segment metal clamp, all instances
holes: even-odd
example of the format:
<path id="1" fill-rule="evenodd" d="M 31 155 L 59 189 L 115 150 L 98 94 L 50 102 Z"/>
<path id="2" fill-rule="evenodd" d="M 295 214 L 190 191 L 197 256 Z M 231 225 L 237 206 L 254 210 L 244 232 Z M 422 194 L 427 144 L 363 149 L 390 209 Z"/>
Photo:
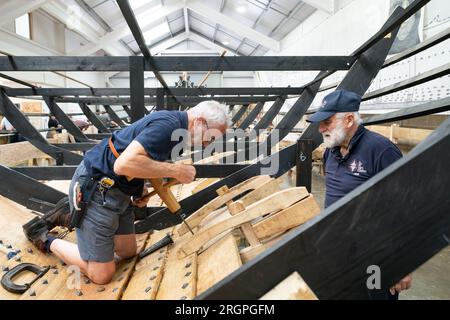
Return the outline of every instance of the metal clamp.
<path id="1" fill-rule="evenodd" d="M 49 266 L 43 267 L 34 264 L 28 263 L 23 263 L 16 266 L 3 275 L 1 280 L 1 284 L 4 289 L 12 293 L 22 294 L 30 288 L 32 284 L 44 275 L 45 275 L 50 268 Z M 13 283 L 13 278 L 25 271 L 29 271 L 37 275 L 31 282 L 24 284 L 20 285 Z"/>

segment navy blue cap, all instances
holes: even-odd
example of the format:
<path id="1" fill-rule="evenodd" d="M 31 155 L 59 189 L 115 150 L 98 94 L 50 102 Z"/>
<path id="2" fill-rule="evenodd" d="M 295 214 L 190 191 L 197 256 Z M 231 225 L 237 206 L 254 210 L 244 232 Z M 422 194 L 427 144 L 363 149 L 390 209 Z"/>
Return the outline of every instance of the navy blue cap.
<path id="1" fill-rule="evenodd" d="M 308 122 L 319 122 L 327 119 L 335 114 L 339 112 L 354 112 L 358 111 L 361 101 L 361 96 L 353 92 L 345 90 L 336 90 L 324 97 L 321 108 L 307 119 Z"/>

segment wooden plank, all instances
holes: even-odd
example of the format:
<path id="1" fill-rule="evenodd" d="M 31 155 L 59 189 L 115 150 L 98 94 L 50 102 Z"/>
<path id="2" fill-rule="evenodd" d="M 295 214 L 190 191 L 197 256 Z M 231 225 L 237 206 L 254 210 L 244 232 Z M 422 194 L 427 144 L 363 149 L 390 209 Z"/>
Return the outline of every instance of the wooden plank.
<path id="1" fill-rule="evenodd" d="M 91 282 L 84 276 L 82 277 L 81 286 L 78 290 L 65 287 L 54 297 L 55 299 L 72 300 L 118 300 L 122 295 L 134 270 L 135 265 L 137 261 L 137 256 L 129 259 L 123 259 L 119 261 L 116 266 L 116 271 L 110 283 L 103 285 L 98 285 Z M 148 233 L 136 235 L 137 245 L 138 245 L 137 252 L 140 252 L 145 246 Z M 78 295 L 80 291 L 83 295 Z"/>
<path id="2" fill-rule="evenodd" d="M 253 230 L 259 239 L 281 232 L 288 230 L 304 223 L 320 213 L 320 208 L 312 195 L 309 195 L 308 197 L 290 207 L 275 214 L 253 225 Z"/>
<path id="3" fill-rule="evenodd" d="M 202 179 L 198 185 L 192 190 L 192 194 L 194 194 L 204 189 L 210 185 L 220 180 L 219 178 L 205 178 L 207 179 Z"/>
<path id="4" fill-rule="evenodd" d="M 161 300 L 180 300 L 193 299 L 196 295 L 197 263 L 197 254 L 195 253 L 187 256 L 179 260 L 174 254 L 169 253 L 166 264 L 164 268 L 164 274 L 157 294 L 156 299 Z"/>
<path id="5" fill-rule="evenodd" d="M 309 287 L 298 273 L 299 272 L 293 272 L 292 274 L 282 281 L 270 291 L 260 298 L 260 300 L 318 300 L 317 296 L 314 293 Z"/>
<path id="6" fill-rule="evenodd" d="M 163 248 L 160 250 L 156 251 L 144 258 L 136 265 L 136 269 L 123 295 L 122 300 L 134 300 L 138 299 L 151 300 L 155 300 L 163 274 L 163 269 L 165 265 L 167 256 L 167 248 Z M 148 242 L 147 247 L 157 241 L 158 241 L 156 237 L 151 237 Z M 161 235 L 157 235 L 158 239 Z"/>
<path id="7" fill-rule="evenodd" d="M 223 196 L 214 199 L 199 209 L 187 218 L 185 219 L 191 228 L 196 227 L 206 215 L 217 209 L 240 194 L 246 191 L 255 189 L 260 185 L 272 179 L 270 176 L 257 176 L 249 179 L 241 183 L 230 189 L 228 193 Z M 181 236 L 189 231 L 185 225 L 181 225 L 178 231 Z"/>
<path id="8" fill-rule="evenodd" d="M 246 207 L 255 202 L 265 198 L 279 191 L 280 191 L 280 185 L 281 179 L 273 179 L 268 181 L 246 195 L 239 199 L 239 205 L 236 201 L 228 206 L 231 214 L 233 215 L 240 212 L 238 208 L 234 208 L 241 204 Z"/>
<path id="9" fill-rule="evenodd" d="M 31 160 L 37 158 L 51 158 L 46 154 L 44 153 L 27 141 L 22 142 L 17 143 L 0 145 L 0 164 L 7 166 L 14 166 L 25 161 Z"/>
<path id="10" fill-rule="evenodd" d="M 148 240 L 144 248 L 144 250 L 148 248 L 165 237 L 168 234 L 172 235 L 174 227 L 170 227 L 153 233 L 150 235 Z M 145 267 L 149 264 L 153 263 L 153 259 L 149 258 L 147 258 L 153 255 L 152 253 L 150 256 L 146 257 L 137 262 L 135 269 L 137 271 L 142 268 Z M 167 248 L 163 248 L 157 252 L 161 253 L 159 254 L 164 254 L 167 250 Z"/>
<path id="11" fill-rule="evenodd" d="M 251 205 L 244 211 L 228 219 L 196 233 L 189 242 L 188 242 L 181 247 L 178 252 L 179 256 L 182 257 L 193 253 L 199 250 L 205 243 L 228 229 L 236 227 L 242 224 L 264 215 L 284 209 L 308 196 L 308 193 L 304 187 L 297 187 L 280 191 L 270 196 Z"/>
<path id="12" fill-rule="evenodd" d="M 206 290 L 224 278 L 229 274 L 241 266 L 242 264 L 237 245 L 236 240 L 232 234 L 229 234 L 199 255 L 198 260 L 198 271 L 197 294 L 199 294 Z"/>
<path id="13" fill-rule="evenodd" d="M 163 272 L 167 259 L 168 251 L 168 247 L 158 250 L 140 260 L 135 266 L 135 270 L 129 283 L 123 294 L 122 300 L 135 300 L 137 299 L 152 300 L 156 299 L 156 295 L 158 291 L 163 276 Z M 151 234 L 144 249 L 146 249 L 162 239 L 168 234 L 173 234 L 174 226 L 163 230 L 157 231 Z"/>
<path id="14" fill-rule="evenodd" d="M 280 240 L 281 240 L 283 236 L 287 234 L 288 233 L 280 233 L 266 239 L 262 240 L 260 244 L 252 246 L 247 247 L 241 250 L 240 253 L 241 259 L 244 264 L 246 263 L 260 254 L 272 246 Z"/>

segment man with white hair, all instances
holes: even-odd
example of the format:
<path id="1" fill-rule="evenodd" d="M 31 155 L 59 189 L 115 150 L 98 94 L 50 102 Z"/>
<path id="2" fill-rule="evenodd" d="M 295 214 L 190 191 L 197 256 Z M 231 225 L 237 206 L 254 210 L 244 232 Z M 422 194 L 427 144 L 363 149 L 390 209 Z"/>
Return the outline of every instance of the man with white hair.
<path id="1" fill-rule="evenodd" d="M 318 111 L 308 118 L 307 122 L 319 122 L 319 131 L 322 135 L 326 149 L 323 157 L 326 185 L 325 208 L 329 206 L 403 156 L 396 145 L 382 135 L 368 130 L 362 125 L 362 121 L 358 112 L 361 100 L 361 96 L 353 92 L 345 90 L 336 90 L 326 96 L 323 100 L 322 106 Z M 398 293 L 409 288 L 411 284 L 411 276 L 408 275 L 387 292 L 369 292 L 374 299 L 398 299 Z"/>
<path id="2" fill-rule="evenodd" d="M 188 111 L 158 111 L 150 114 L 122 130 L 114 132 L 111 138 L 106 139 L 86 153 L 85 157 L 73 176 L 69 192 L 70 211 L 62 204 L 48 214 L 31 228 L 24 227 L 25 234 L 41 251 L 47 253 L 52 252 L 67 264 L 80 267 L 81 271 L 95 283 L 102 284 L 109 283 L 115 272 L 114 253 L 121 258 L 128 258 L 136 255 L 137 249 L 134 226 L 135 218 L 132 197 L 138 199 L 143 195 L 144 179 L 171 177 L 182 183 L 189 183 L 194 180 L 196 173 L 194 166 L 177 163 L 168 163 L 171 151 L 180 141 L 171 137 L 174 130 L 183 129 L 187 131 L 188 144 L 205 146 L 222 135 L 230 124 L 227 107 L 215 101 L 204 101 Z M 77 244 L 55 238 L 47 233 L 55 226 L 69 226 L 74 215 L 74 206 L 78 207 L 80 196 L 85 203 L 82 219 L 76 226 Z M 133 203 L 142 207 L 146 205 L 137 201 Z M 81 186 L 81 192 L 77 192 L 77 186 Z"/>

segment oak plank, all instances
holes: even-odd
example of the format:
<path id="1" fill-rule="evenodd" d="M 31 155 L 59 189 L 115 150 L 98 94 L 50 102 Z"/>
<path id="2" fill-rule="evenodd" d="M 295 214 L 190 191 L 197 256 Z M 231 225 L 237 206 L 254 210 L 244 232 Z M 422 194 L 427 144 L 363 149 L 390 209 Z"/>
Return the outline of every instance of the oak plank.
<path id="1" fill-rule="evenodd" d="M 197 294 L 200 294 L 224 278 L 229 274 L 241 266 L 242 264 L 237 245 L 236 240 L 232 234 L 229 234 L 203 252 L 198 257 L 198 271 Z"/>
<path id="2" fill-rule="evenodd" d="M 281 232 L 288 230 L 304 223 L 320 213 L 320 208 L 312 195 L 309 195 L 308 197 L 290 207 L 260 221 L 253 225 L 253 229 L 256 235 L 259 239 Z"/>
<path id="3" fill-rule="evenodd" d="M 178 252 L 180 258 L 193 253 L 201 249 L 204 244 L 221 233 L 227 230 L 241 225 L 242 224 L 264 215 L 284 209 L 301 200 L 309 195 L 305 187 L 296 187 L 280 191 L 251 205 L 244 211 L 226 220 L 199 231 L 193 236 L 191 240 L 183 245 Z"/>
<path id="4" fill-rule="evenodd" d="M 196 227 L 206 215 L 219 208 L 226 203 L 245 191 L 252 190 L 263 184 L 269 180 L 271 180 L 270 176 L 257 176 L 249 179 L 237 185 L 229 190 L 229 192 L 212 200 L 199 209 L 191 215 L 185 219 L 188 224 L 192 228 Z M 178 234 L 182 235 L 190 231 L 188 229 L 184 224 L 178 230 Z"/>

